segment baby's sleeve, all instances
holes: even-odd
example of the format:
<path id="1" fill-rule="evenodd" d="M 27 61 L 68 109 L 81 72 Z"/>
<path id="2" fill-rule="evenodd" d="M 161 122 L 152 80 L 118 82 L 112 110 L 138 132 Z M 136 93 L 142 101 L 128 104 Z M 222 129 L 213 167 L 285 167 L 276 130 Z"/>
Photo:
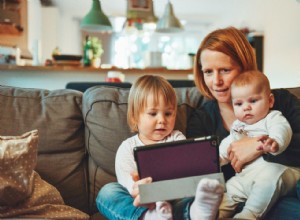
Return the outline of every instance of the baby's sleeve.
<path id="1" fill-rule="evenodd" d="M 227 150 L 229 147 L 232 141 L 232 137 L 233 136 L 229 135 L 221 141 L 219 148 L 220 164 L 222 166 L 228 164 L 230 162 L 228 156 Z"/>

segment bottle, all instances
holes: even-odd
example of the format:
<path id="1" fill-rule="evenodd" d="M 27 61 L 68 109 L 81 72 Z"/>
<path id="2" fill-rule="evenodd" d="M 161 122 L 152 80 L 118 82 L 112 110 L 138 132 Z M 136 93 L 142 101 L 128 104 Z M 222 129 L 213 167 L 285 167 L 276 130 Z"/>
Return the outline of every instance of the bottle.
<path id="1" fill-rule="evenodd" d="M 92 59 L 93 57 L 93 53 L 91 39 L 89 35 L 87 35 L 85 41 L 83 49 L 83 65 L 86 66 L 90 66 L 91 64 Z"/>
<path id="2" fill-rule="evenodd" d="M 52 52 L 52 56 L 58 55 L 62 55 L 61 54 L 59 47 L 55 47 L 53 51 Z"/>
<path id="3" fill-rule="evenodd" d="M 16 65 L 21 65 L 21 51 L 19 47 L 17 46 L 13 47 L 15 48 L 15 61 Z"/>

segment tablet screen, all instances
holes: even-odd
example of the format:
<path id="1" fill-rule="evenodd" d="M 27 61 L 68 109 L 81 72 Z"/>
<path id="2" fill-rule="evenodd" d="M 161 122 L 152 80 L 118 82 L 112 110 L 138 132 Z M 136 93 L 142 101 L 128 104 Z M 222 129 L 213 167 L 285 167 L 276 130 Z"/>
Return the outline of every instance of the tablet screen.
<path id="1" fill-rule="evenodd" d="M 217 136 L 209 136 L 207 137 L 197 138 L 165 143 L 143 146 L 134 148 L 134 155 L 137 165 L 140 178 L 152 177 L 153 181 L 157 181 L 174 179 L 208 174 L 220 172 L 219 159 Z"/>

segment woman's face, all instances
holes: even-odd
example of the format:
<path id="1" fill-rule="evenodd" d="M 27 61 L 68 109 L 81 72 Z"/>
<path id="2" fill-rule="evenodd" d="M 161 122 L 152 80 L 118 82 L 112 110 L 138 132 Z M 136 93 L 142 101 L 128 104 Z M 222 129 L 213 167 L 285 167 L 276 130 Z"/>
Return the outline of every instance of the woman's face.
<path id="1" fill-rule="evenodd" d="M 240 74 L 241 68 L 227 55 L 221 52 L 206 49 L 201 52 L 200 60 L 202 65 L 202 71 L 204 75 L 204 81 L 211 93 L 214 97 L 219 103 L 227 103 L 231 102 L 230 86 L 235 77 Z"/>

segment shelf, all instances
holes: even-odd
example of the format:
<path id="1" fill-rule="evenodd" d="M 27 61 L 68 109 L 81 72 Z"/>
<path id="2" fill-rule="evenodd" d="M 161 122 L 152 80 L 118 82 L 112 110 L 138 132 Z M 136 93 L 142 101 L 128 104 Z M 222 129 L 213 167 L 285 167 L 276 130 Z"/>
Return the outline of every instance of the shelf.
<path id="1" fill-rule="evenodd" d="M 193 70 L 191 69 L 178 70 L 162 68 L 152 68 L 138 69 L 134 68 L 128 69 L 123 69 L 115 67 L 107 68 L 97 68 L 78 66 L 28 66 L 6 65 L 5 63 L 4 65 L 0 65 L 0 70 L 15 71 L 24 71 L 24 70 L 29 71 L 51 71 L 55 72 L 59 71 L 70 72 L 93 72 L 97 73 L 101 72 L 105 73 L 109 71 L 119 71 L 126 74 L 129 73 L 144 73 L 142 74 L 149 73 L 159 73 L 164 74 L 168 73 L 177 74 L 192 74 Z"/>
<path id="2" fill-rule="evenodd" d="M 22 33 L 23 29 L 23 28 L 18 25 L 17 25 L 10 23 L 0 23 L 0 34 L 11 35 L 20 35 Z"/>

